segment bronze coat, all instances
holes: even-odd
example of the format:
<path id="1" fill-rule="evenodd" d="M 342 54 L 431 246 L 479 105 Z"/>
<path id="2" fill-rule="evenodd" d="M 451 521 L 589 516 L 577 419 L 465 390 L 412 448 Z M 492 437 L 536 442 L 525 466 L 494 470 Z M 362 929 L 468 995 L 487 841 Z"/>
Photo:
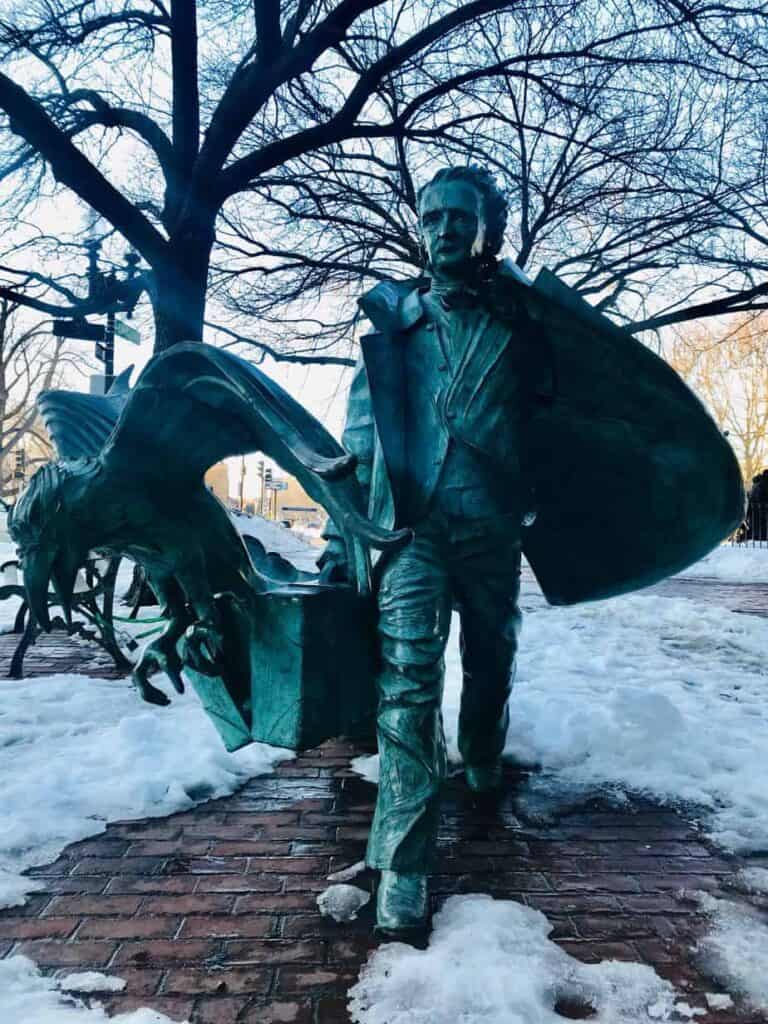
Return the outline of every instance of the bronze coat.
<path id="1" fill-rule="evenodd" d="M 508 318 L 510 329 L 506 344 L 472 349 L 442 399 L 443 428 L 495 460 L 501 472 L 522 472 L 525 490 L 537 518 L 523 533 L 523 549 L 549 601 L 557 605 L 602 598 L 648 586 L 701 558 L 736 526 L 743 516 L 744 495 L 739 468 L 731 448 L 700 401 L 667 363 L 600 314 L 546 270 L 530 288 L 507 275 L 502 263 L 490 300 L 500 318 Z M 385 282 L 364 296 L 360 303 L 375 329 L 362 340 L 362 359 L 352 385 L 344 446 L 358 456 L 360 480 L 369 491 L 369 516 L 382 527 L 396 526 L 399 494 L 409 458 L 403 411 L 408 339 L 419 326 L 418 282 Z M 441 441 L 422 432 L 421 443 L 440 445 Z"/>

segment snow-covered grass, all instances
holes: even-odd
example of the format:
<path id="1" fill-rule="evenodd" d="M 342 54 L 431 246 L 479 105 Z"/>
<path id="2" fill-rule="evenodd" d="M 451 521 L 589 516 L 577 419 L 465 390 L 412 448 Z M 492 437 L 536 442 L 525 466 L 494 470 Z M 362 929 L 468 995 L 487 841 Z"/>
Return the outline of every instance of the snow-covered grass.
<path id="1" fill-rule="evenodd" d="M 0 906 L 22 904 L 24 893 L 37 889 L 34 880 L 20 876 L 24 869 L 52 861 L 68 843 L 102 832 L 110 820 L 161 816 L 191 807 L 200 801 L 232 793 L 251 777 L 266 772 L 289 753 L 257 743 L 229 755 L 194 693 L 175 695 L 169 708 L 154 708 L 143 704 L 128 680 L 107 681 L 76 675 L 58 675 L 6 684 L 0 694 L 0 777 L 3 781 L 3 798 L 0 807 Z"/>
<path id="2" fill-rule="evenodd" d="M 679 575 L 686 577 L 711 578 L 734 583 L 761 583 L 768 582 L 768 544 L 761 547 L 744 544 L 735 545 L 723 544 L 714 549 L 710 554 L 685 570 Z"/>
<path id="3" fill-rule="evenodd" d="M 632 792 L 670 803 L 687 802 L 704 808 L 708 833 L 726 849 L 740 852 L 768 846 L 768 775 L 756 767 L 768 763 L 768 707 L 765 700 L 768 630 L 765 619 L 728 612 L 692 601 L 647 595 L 632 595 L 573 608 L 549 608 L 534 600 L 524 618 L 517 678 L 510 702 L 511 720 L 505 756 L 542 769 L 532 779 L 531 792 L 560 803 L 598 793 L 619 799 Z M 450 758 L 459 761 L 456 739 L 461 679 L 456 620 L 449 644 L 443 711 Z M 356 759 L 355 768 L 375 781 L 376 765 L 371 759 Z"/>
<path id="4" fill-rule="evenodd" d="M 684 1004 L 676 1004 L 674 988 L 646 965 L 608 961 L 588 965 L 575 960 L 547 937 L 553 928 L 542 913 L 518 903 L 476 894 L 450 897 L 434 919 L 428 948 L 422 951 L 401 943 L 386 944 L 373 953 L 350 994 L 350 1017 L 359 1024 L 542 1024 L 561 1024 L 563 1017 L 553 1009 L 558 1000 L 571 999 L 595 1008 L 594 1024 L 636 1024 L 684 1019 Z"/>
<path id="5" fill-rule="evenodd" d="M 97 1001 L 90 1009 L 77 997 L 63 994 L 55 980 L 43 977 L 31 961 L 21 956 L 16 956 L 0 961 L 0 997 L 2 1001 L 3 1024 L 176 1024 L 163 1014 L 147 1008 L 109 1017 Z"/>

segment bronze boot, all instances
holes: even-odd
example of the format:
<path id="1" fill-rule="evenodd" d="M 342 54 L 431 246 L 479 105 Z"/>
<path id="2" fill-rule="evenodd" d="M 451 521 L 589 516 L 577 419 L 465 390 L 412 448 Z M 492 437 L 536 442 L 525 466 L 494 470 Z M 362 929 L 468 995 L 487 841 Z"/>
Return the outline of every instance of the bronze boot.
<path id="1" fill-rule="evenodd" d="M 472 792 L 479 794 L 495 792 L 501 788 L 503 780 L 503 771 L 501 762 L 497 760 L 484 764 L 465 764 L 465 776 L 467 784 Z"/>
<path id="2" fill-rule="evenodd" d="M 428 895 L 427 876 L 423 874 L 410 874 L 384 869 L 381 873 L 377 896 L 377 919 L 376 930 L 382 934 L 395 936 L 404 933 L 421 931 L 426 928 L 428 912 Z"/>

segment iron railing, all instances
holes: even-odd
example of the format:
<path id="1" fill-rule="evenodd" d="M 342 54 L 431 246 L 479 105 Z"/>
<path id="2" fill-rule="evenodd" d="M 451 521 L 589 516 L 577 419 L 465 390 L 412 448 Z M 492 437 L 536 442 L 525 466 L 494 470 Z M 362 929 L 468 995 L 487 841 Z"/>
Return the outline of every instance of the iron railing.
<path id="1" fill-rule="evenodd" d="M 744 520 L 730 538 L 731 544 L 737 544 L 755 547 L 768 547 L 768 502 L 758 502 L 749 500 Z"/>

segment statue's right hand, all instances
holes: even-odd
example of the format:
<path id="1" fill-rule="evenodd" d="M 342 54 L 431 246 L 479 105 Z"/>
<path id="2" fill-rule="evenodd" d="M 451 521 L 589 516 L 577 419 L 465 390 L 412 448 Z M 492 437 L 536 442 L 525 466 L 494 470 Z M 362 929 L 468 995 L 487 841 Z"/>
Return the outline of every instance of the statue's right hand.
<path id="1" fill-rule="evenodd" d="M 333 582 L 344 583 L 349 581 L 349 569 L 345 546 L 341 538 L 332 537 L 328 541 L 325 548 L 319 557 L 316 563 L 320 572 L 320 582 L 335 583 Z"/>

